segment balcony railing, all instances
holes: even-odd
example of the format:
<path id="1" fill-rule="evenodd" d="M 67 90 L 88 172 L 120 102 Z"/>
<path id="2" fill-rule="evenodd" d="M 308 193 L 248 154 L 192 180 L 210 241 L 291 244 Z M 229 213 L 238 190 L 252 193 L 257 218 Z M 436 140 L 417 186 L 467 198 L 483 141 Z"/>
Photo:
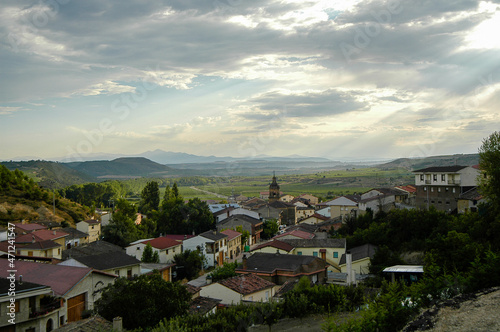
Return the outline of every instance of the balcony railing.
<path id="1" fill-rule="evenodd" d="M 425 180 L 425 184 L 430 184 L 433 182 L 430 180 Z"/>
<path id="2" fill-rule="evenodd" d="M 45 315 L 51 312 L 60 308 L 61 307 L 61 303 L 60 301 L 56 301 L 51 303 L 40 306 L 38 309 L 30 312 L 29 318 L 34 318 Z"/>
<path id="3" fill-rule="evenodd" d="M 460 184 L 460 180 L 448 180 L 448 184 L 453 184 L 458 185 Z"/>

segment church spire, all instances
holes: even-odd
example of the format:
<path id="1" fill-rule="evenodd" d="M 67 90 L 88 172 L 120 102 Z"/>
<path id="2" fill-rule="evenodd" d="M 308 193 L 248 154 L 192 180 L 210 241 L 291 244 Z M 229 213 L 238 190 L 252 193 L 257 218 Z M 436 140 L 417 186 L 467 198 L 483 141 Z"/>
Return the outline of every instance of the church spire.
<path id="1" fill-rule="evenodd" d="M 273 175 L 272 182 L 269 187 L 269 201 L 275 201 L 279 199 L 280 195 L 280 187 L 277 182 L 276 175 L 275 177 L 275 173 L 273 170 Z"/>

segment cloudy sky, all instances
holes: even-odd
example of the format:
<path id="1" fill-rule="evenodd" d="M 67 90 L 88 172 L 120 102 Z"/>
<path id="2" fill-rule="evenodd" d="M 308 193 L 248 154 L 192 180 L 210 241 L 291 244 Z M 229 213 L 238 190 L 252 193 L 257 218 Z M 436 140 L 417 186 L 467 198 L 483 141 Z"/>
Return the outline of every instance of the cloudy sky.
<path id="1" fill-rule="evenodd" d="M 476 152 L 482 140 L 500 127 L 500 1 L 445 0 L 409 1 L 197 0 L 40 0 L 36 1 L 2 0 L 0 11 L 0 159 L 76 157 L 92 153 L 136 154 L 155 149 L 204 155 L 247 157 L 263 154 L 278 156 L 295 154 L 332 158 L 388 158 Z"/>

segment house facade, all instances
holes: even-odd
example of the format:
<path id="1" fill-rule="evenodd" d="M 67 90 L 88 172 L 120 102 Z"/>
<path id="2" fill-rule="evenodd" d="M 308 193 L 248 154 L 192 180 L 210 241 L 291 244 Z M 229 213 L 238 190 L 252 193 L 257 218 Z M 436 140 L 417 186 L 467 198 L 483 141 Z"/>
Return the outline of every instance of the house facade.
<path id="1" fill-rule="evenodd" d="M 81 221 L 76 224 L 76 228 L 80 231 L 88 234 L 88 240 L 89 242 L 93 242 L 98 240 L 101 234 L 101 223 L 97 220 L 91 219 L 89 220 Z"/>
<path id="2" fill-rule="evenodd" d="M 251 245 L 257 243 L 260 239 L 261 234 L 263 230 L 263 221 L 259 219 L 254 218 L 247 215 L 233 215 L 225 219 L 216 225 L 218 232 L 226 229 L 230 229 L 237 230 L 240 226 L 243 231 L 249 232 L 250 236 L 248 240 L 250 246 Z"/>
<path id="3" fill-rule="evenodd" d="M 242 252 L 242 233 L 232 230 L 228 229 L 221 232 L 222 233 L 228 236 L 227 242 L 228 242 L 227 248 L 228 247 L 227 253 L 226 260 L 231 261 L 235 260 L 238 255 Z"/>
<path id="4" fill-rule="evenodd" d="M 308 277 L 312 283 L 317 283 L 322 284 L 326 282 L 328 265 L 326 261 L 317 257 L 301 255 L 282 254 L 276 253 L 255 253 L 248 258 L 244 255 L 243 259 L 243 264 L 234 271 L 238 274 L 244 274 L 251 273 L 278 285 L 282 285 L 287 281 L 291 280 L 295 281 L 304 276 Z"/>
<path id="5" fill-rule="evenodd" d="M 146 239 L 135 241 L 125 248 L 127 254 L 134 257 L 139 260 L 141 260 L 145 248 L 147 244 L 151 245 L 154 252 L 157 252 L 159 257 L 159 263 L 172 263 L 175 255 L 182 252 L 182 241 L 178 241 L 164 236 L 153 239 Z"/>
<path id="6" fill-rule="evenodd" d="M 61 300 L 52 297 L 52 289 L 48 286 L 33 283 L 20 280 L 0 278 L 0 331 L 6 331 L 19 332 L 32 331 L 37 332 L 44 331 L 48 331 L 59 326 L 59 314 L 62 305 Z M 8 291 L 13 285 L 15 290 L 15 302 L 12 303 Z"/>
<path id="7" fill-rule="evenodd" d="M 369 274 L 370 261 L 373 257 L 378 247 L 370 244 L 366 244 L 364 245 L 352 248 L 342 255 L 340 262 L 341 273 L 347 273 L 347 265 L 346 254 L 347 252 L 351 254 L 351 267 L 354 272 L 361 275 L 365 274 Z"/>
<path id="8" fill-rule="evenodd" d="M 356 215 L 358 208 L 358 203 L 361 197 L 354 195 L 349 195 L 347 196 L 342 196 L 334 199 L 326 203 L 328 206 L 329 216 L 332 218 L 340 218 L 343 220 L 348 216 Z"/>
<path id="9" fill-rule="evenodd" d="M 224 234 L 217 231 L 207 231 L 196 236 L 188 239 L 184 240 L 183 245 L 183 250 L 199 250 L 203 254 L 206 259 L 206 267 L 222 266 L 225 261 L 225 257 L 227 256 L 228 244 L 228 236 Z"/>
<path id="10" fill-rule="evenodd" d="M 457 212 L 457 202 L 460 197 L 460 195 L 474 188 L 477 184 L 477 179 L 480 173 L 478 167 L 472 166 L 448 166 L 444 167 L 431 167 L 414 171 L 415 176 L 416 196 L 416 208 L 427 209 L 432 205 L 439 211 L 452 212 Z"/>
<path id="11" fill-rule="evenodd" d="M 341 269 L 340 264 L 342 255 L 344 255 L 346 251 L 346 242 L 345 238 L 339 239 L 326 238 L 322 239 L 318 238 L 308 239 L 309 240 L 299 239 L 283 239 L 282 241 L 295 248 L 289 253 L 297 255 L 303 255 L 317 257 L 326 261 L 329 265 L 328 270 L 334 272 L 340 272 Z"/>
<path id="12" fill-rule="evenodd" d="M 276 284 L 250 273 L 241 274 L 231 278 L 225 279 L 215 283 L 202 287 L 199 296 L 221 300 L 221 304 L 234 305 L 244 302 L 252 302 L 256 303 L 263 302 L 268 302 L 274 296 Z"/>
<path id="13" fill-rule="evenodd" d="M 116 277 L 112 275 L 87 268 L 55 265 L 23 261 L 16 261 L 16 265 L 17 275 L 23 275 L 23 281 L 35 283 L 51 287 L 54 297 L 61 299 L 62 306 L 58 311 L 58 319 L 53 322 L 54 329 L 67 323 L 80 320 L 83 312 L 94 308 L 94 304 L 101 296 L 102 290 L 108 285 L 114 282 Z M 0 259 L 0 278 L 7 278 L 9 274 L 8 260 L 4 259 Z"/>

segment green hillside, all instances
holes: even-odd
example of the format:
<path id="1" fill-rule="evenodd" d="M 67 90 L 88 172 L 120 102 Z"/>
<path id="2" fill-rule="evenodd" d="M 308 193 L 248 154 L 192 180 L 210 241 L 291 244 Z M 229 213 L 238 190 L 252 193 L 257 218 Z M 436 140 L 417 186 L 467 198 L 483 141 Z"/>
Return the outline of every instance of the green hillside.
<path id="1" fill-rule="evenodd" d="M 96 178 L 103 179 L 131 178 L 138 177 L 158 177 L 169 176 L 172 172 L 172 168 L 154 162 L 148 159 L 141 157 L 132 157 L 128 158 L 120 158 L 110 161 L 98 161 L 76 162 L 66 163 L 65 165 L 79 172 L 84 173 Z"/>
<path id="2" fill-rule="evenodd" d="M 54 193 L 41 188 L 34 180 L 19 170 L 11 171 L 7 169 L 4 165 L 0 165 L 0 224 L 4 225 L 8 222 L 18 222 L 24 219 L 28 221 L 33 220 L 49 220 L 59 222 L 65 221 L 72 224 L 87 218 L 89 211 L 80 205 L 62 197 L 56 192 L 54 197 Z M 55 205 L 55 215 L 52 213 Z"/>
<path id="3" fill-rule="evenodd" d="M 479 164 L 479 154 L 457 154 L 455 155 L 434 156 L 423 158 L 413 158 L 415 159 L 403 158 L 397 159 L 388 163 L 383 164 L 376 166 L 381 169 L 400 168 L 405 168 L 409 170 L 414 170 L 421 169 L 429 167 L 452 166 L 458 165 L 465 166 L 471 166 Z"/>
<path id="4" fill-rule="evenodd" d="M 55 162 L 36 160 L 30 160 L 32 161 L 8 162 L 1 162 L 8 169 L 12 171 L 18 169 L 27 175 L 42 187 L 50 189 L 60 189 L 75 184 L 80 184 L 97 181 L 94 177 L 80 172 L 68 167 L 64 164 Z"/>

